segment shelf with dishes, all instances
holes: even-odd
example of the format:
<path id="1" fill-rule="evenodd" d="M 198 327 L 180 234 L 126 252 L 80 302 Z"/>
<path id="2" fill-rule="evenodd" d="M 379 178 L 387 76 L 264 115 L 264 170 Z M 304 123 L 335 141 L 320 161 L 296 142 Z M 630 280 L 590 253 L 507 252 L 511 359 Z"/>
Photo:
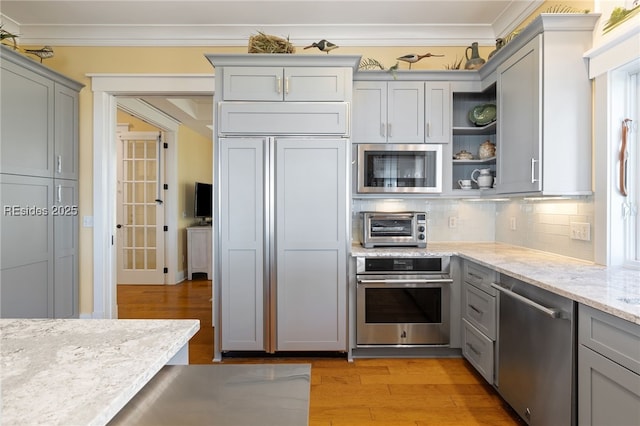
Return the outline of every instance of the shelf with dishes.
<path id="1" fill-rule="evenodd" d="M 477 170 L 483 170 L 491 176 L 495 178 L 496 168 L 496 147 L 497 125 L 496 91 L 494 85 L 482 92 L 454 92 L 453 97 L 452 134 L 452 170 L 451 190 L 457 194 L 475 192 L 480 189 L 478 183 L 472 180 L 472 174 Z M 471 181 L 470 188 L 462 188 L 461 182 Z M 483 187 L 481 193 L 485 193 L 488 188 Z"/>

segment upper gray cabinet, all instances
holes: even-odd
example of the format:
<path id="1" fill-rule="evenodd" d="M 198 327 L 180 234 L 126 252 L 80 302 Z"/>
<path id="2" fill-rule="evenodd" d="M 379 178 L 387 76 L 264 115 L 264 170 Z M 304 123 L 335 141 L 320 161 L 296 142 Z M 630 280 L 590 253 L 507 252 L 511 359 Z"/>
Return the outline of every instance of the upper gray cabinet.
<path id="1" fill-rule="evenodd" d="M 346 85 L 351 83 L 351 68 L 299 67 L 225 67 L 223 71 L 223 100 L 228 101 L 345 101 L 348 91 Z"/>
<path id="2" fill-rule="evenodd" d="M 0 153 L 0 172 L 20 175 L 77 179 L 78 157 L 78 91 L 83 86 L 3 46 L 0 79 L 2 90 L 0 113 L 1 130 Z"/>
<path id="3" fill-rule="evenodd" d="M 599 15 L 583 14 L 543 14 L 535 20 L 512 41 L 495 55 L 479 72 L 490 73 L 493 65 L 497 82 L 498 125 L 497 162 L 497 192 L 503 194 L 558 195 L 582 195 L 591 193 L 591 147 L 592 143 L 591 122 L 591 84 L 582 54 L 591 47 L 593 29 Z"/>
<path id="4" fill-rule="evenodd" d="M 447 143 L 450 138 L 450 91 L 448 82 L 398 81 L 391 82 L 381 81 L 356 81 L 354 85 L 353 100 L 353 142 L 360 143 Z"/>

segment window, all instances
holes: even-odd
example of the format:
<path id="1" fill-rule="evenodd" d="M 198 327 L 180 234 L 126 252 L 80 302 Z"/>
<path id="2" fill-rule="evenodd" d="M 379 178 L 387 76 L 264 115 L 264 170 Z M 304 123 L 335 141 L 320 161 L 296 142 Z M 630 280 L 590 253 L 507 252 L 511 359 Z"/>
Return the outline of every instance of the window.
<path id="1" fill-rule="evenodd" d="M 638 127 L 640 116 L 640 70 L 634 69 L 632 73 L 627 74 L 624 82 L 625 92 L 627 96 L 625 104 L 625 119 L 631 120 L 624 123 L 627 130 L 627 160 L 626 171 L 627 195 L 623 203 L 624 233 L 623 237 L 625 241 L 625 265 L 640 268 L 640 215 L 638 215 L 638 205 L 640 201 L 640 141 Z M 624 129 L 621 123 L 621 136 Z"/>

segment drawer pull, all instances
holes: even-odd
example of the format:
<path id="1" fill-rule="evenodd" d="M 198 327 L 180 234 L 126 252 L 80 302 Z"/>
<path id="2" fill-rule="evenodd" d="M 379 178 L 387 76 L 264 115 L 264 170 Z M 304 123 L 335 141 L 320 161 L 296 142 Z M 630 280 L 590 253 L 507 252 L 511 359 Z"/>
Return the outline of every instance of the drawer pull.
<path id="1" fill-rule="evenodd" d="M 484 313 L 485 312 L 481 310 L 474 306 L 475 305 L 468 304 L 469 308 L 470 308 L 474 311 L 480 315 L 483 315 Z"/>
<path id="2" fill-rule="evenodd" d="M 466 344 L 469 349 L 470 350 L 475 354 L 478 356 L 482 355 L 481 354 L 481 352 L 476 349 L 472 344 L 467 342 Z"/>

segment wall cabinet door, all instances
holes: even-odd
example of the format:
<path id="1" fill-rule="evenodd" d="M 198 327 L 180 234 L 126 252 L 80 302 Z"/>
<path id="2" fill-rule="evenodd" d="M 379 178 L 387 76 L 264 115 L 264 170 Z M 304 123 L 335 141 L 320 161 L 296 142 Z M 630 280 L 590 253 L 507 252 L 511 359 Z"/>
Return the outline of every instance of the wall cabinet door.
<path id="1" fill-rule="evenodd" d="M 542 35 L 533 39 L 498 68 L 498 127 L 499 141 L 497 153 L 497 170 L 498 192 L 503 193 L 534 192 L 540 191 L 542 187 L 541 171 L 542 167 L 541 158 L 541 63 Z"/>
<path id="2" fill-rule="evenodd" d="M 221 173 L 219 185 L 222 211 L 220 215 L 221 273 L 221 311 L 222 341 L 220 350 L 265 350 L 264 305 L 267 296 L 265 292 L 264 261 L 265 254 L 264 239 L 265 212 L 264 208 L 265 138 L 221 138 L 220 143 L 220 161 Z"/>
<path id="3" fill-rule="evenodd" d="M 360 143 L 423 143 L 425 139 L 425 113 L 424 82 L 381 82 L 359 81 L 354 83 L 353 120 L 353 142 Z"/>
<path id="4" fill-rule="evenodd" d="M 79 284 L 78 279 L 78 254 L 78 181 L 57 179 L 54 182 L 54 202 L 50 212 L 53 216 L 54 232 L 54 285 L 53 289 L 54 305 L 54 318 L 73 318 L 79 315 L 78 308 L 79 304 L 78 295 Z"/>
<path id="5" fill-rule="evenodd" d="M 7 60 L 3 60 L 0 75 L 0 85 L 2 92 L 0 110 L 0 121 L 2 125 L 0 129 L 0 172 L 15 174 L 46 177 L 53 177 L 54 155 L 54 82 L 38 74 Z"/>
<path id="6" fill-rule="evenodd" d="M 324 350 L 346 351 L 346 346 L 347 242 L 348 207 L 347 198 L 347 153 L 348 139 L 277 139 L 276 144 L 276 171 L 275 178 L 276 206 L 277 294 L 277 350 Z"/>
<path id="7" fill-rule="evenodd" d="M 54 313 L 53 299 L 54 289 L 54 250 L 53 215 L 49 214 L 49 209 L 52 204 L 53 180 L 46 178 L 0 174 L 0 198 L 3 210 L 0 220 L 0 243 L 2 247 L 0 263 L 0 279 L 2 283 L 0 298 L 0 314 L 6 318 L 51 318 Z"/>
<path id="8" fill-rule="evenodd" d="M 425 85 L 425 142 L 430 143 L 449 143 L 451 139 L 451 95 L 450 84 L 447 82 L 427 82 Z"/>
<path id="9" fill-rule="evenodd" d="M 351 70 L 346 68 L 317 67 L 225 67 L 222 71 L 223 75 L 223 100 L 228 101 L 344 101 L 346 96 L 346 84 L 350 84 Z"/>
<path id="10" fill-rule="evenodd" d="M 55 89 L 54 163 L 54 177 L 64 179 L 78 179 L 78 155 L 79 109 L 78 102 L 79 96 L 77 91 L 68 88 L 56 82 Z"/>
<path id="11" fill-rule="evenodd" d="M 385 143 L 387 140 L 387 82 L 358 81 L 354 83 L 352 115 L 353 115 L 352 130 L 353 143 Z"/>

